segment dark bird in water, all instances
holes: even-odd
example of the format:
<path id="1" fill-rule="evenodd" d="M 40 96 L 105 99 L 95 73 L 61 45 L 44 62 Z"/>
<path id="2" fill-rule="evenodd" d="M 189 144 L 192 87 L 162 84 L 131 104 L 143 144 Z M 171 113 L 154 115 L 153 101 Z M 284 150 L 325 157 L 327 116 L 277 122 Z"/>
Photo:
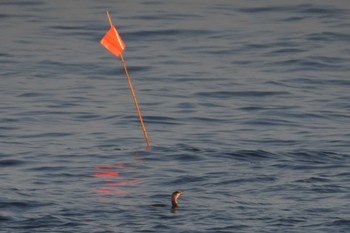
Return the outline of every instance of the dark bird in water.
<path id="1" fill-rule="evenodd" d="M 172 193 L 171 197 L 172 209 L 174 209 L 179 206 L 177 199 L 185 192 L 180 191 L 176 191 Z M 155 204 L 151 206 L 158 207 L 165 207 L 168 205 L 162 204 Z"/>
<path id="2" fill-rule="evenodd" d="M 180 191 L 176 191 L 172 194 L 171 198 L 172 206 L 172 208 L 175 208 L 179 206 L 178 201 L 177 203 L 177 199 L 185 192 Z"/>

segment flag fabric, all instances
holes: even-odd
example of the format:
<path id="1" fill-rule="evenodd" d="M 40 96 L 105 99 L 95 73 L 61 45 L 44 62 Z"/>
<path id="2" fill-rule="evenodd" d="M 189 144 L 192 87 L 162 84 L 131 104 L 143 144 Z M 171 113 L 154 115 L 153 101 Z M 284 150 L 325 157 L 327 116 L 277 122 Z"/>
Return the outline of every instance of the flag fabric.
<path id="1" fill-rule="evenodd" d="M 114 26 L 111 26 L 111 27 L 102 39 L 101 39 L 100 43 L 109 51 L 116 56 L 120 56 L 122 52 L 125 48 L 125 45 L 119 34 Z"/>

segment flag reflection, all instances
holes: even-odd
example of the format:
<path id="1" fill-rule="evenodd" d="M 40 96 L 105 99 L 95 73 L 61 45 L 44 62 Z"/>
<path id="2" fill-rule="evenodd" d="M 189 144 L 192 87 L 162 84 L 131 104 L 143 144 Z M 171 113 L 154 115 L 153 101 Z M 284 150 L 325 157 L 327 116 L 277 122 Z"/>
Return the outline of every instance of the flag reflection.
<path id="1" fill-rule="evenodd" d="M 120 175 L 126 168 L 125 163 L 117 163 L 113 165 L 103 166 L 96 166 L 94 174 L 96 178 L 101 179 L 102 183 L 96 188 L 92 189 L 92 193 L 93 192 L 99 195 L 105 196 L 116 195 L 125 195 L 129 193 L 127 190 L 129 186 L 139 185 L 145 183 L 141 180 L 137 179 L 128 179 Z"/>

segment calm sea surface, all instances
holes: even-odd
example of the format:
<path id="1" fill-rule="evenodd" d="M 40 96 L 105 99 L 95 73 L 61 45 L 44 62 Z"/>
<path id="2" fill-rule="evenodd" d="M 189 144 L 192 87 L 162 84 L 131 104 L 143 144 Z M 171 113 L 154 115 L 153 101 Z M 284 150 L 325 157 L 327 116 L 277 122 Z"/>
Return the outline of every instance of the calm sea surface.
<path id="1" fill-rule="evenodd" d="M 2 0 L 0 6 L 0 232 L 245 232 L 350 232 L 350 1 L 244 1 L 183 1 L 92 1 Z M 151 142 L 151 148 L 147 149 L 120 60 L 98 44 L 109 27 L 105 9 L 109 11 L 127 47 L 123 54 L 131 76 Z M 180 198 L 180 207 L 173 212 L 170 207 L 170 194 L 177 189 L 186 192 Z M 169 204 L 169 207 L 158 208 L 151 206 L 158 203 Z"/>

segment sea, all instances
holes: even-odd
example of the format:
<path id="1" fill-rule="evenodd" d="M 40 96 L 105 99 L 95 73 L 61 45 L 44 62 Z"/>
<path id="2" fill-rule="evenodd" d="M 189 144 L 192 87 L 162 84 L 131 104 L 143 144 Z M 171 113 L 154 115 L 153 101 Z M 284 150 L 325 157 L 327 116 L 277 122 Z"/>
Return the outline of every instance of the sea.
<path id="1" fill-rule="evenodd" d="M 267 0 L 183 0 L 173 1 L 151 0 L 108 0 L 104 1 L 82 0 L 0 0 L 0 233 L 40 233 L 178 232 L 249 233 L 255 232 L 312 233 L 350 233 L 350 0 L 289 1 Z M 123 54 L 133 85 L 150 141 L 147 147 L 120 57 L 114 56 L 99 43 L 110 27 L 106 11 L 110 13 L 111 18 L 126 46 Z M 183 191 L 176 209 L 171 208 L 170 197 L 174 191 Z M 154 207 L 164 203 L 168 207 Z"/>

